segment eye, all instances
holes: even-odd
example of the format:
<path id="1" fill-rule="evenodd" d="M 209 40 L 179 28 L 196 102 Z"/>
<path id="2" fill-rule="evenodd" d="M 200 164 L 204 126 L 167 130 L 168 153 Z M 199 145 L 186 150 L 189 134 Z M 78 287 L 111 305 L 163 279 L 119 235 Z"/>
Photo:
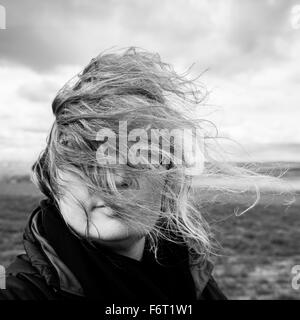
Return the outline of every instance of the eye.
<path id="1" fill-rule="evenodd" d="M 73 141 L 72 136 L 66 134 L 62 134 L 59 139 L 59 143 L 62 145 L 70 148 L 74 146 L 74 139 Z"/>
<path id="2" fill-rule="evenodd" d="M 62 136 L 59 140 L 59 142 L 61 145 L 68 146 L 69 145 L 69 141 L 67 137 L 66 136 Z"/>
<path id="3" fill-rule="evenodd" d="M 121 183 L 120 187 L 122 188 L 126 188 L 130 187 L 130 183 L 127 181 L 122 183 Z"/>
<path id="4" fill-rule="evenodd" d="M 124 178 L 121 182 L 117 186 L 118 189 L 138 189 L 139 185 L 137 179 L 129 177 L 128 178 Z"/>

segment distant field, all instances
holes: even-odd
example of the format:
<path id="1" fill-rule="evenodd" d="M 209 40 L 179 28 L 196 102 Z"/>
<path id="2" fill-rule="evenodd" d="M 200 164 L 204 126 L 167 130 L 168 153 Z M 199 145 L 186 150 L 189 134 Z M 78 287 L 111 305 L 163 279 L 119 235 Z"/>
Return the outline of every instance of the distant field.
<path id="1" fill-rule="evenodd" d="M 7 266 L 8 263 L 12 261 L 13 257 L 23 251 L 22 239 L 22 235 L 26 221 L 30 213 L 37 204 L 38 199 L 34 197 L 26 196 L 0 195 L 0 260 L 0 264 Z"/>
<path id="2" fill-rule="evenodd" d="M 229 298 L 246 299 L 300 299 L 300 291 L 293 290 L 291 286 L 291 269 L 293 265 L 300 264 L 300 205 L 299 200 L 287 210 L 276 197 L 269 197 L 247 213 L 239 217 L 231 215 L 237 206 L 241 207 L 238 200 L 235 205 L 221 203 L 217 204 L 212 208 L 206 207 L 208 218 L 212 223 L 222 248 L 222 255 L 216 259 L 215 276 L 220 286 Z M 39 199 L 38 193 L 26 178 L 22 179 L 8 180 L 0 182 L 0 264 L 6 265 L 11 262 L 14 256 L 22 251 L 22 234 L 25 223 L 30 213 L 38 203 Z"/>
<path id="3" fill-rule="evenodd" d="M 214 223 L 214 227 L 218 230 L 217 237 L 222 247 L 220 251 L 221 255 L 216 260 L 215 276 L 218 282 L 230 298 L 245 299 L 300 299 L 300 290 L 296 291 L 292 289 L 291 284 L 292 277 L 291 270 L 294 265 L 300 264 L 300 207 L 299 203 L 286 210 L 282 205 L 258 205 L 250 211 L 239 217 L 232 215 L 232 213 L 236 207 L 230 204 L 217 206 L 210 212 L 212 219 L 221 220 Z"/>

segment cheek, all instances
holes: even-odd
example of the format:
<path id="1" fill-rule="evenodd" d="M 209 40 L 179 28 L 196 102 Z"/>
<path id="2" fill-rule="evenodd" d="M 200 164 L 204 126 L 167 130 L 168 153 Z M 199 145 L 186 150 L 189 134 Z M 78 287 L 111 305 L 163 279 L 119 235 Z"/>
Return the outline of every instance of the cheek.
<path id="1" fill-rule="evenodd" d="M 63 216 L 64 220 L 77 232 L 82 235 L 84 235 L 86 230 L 87 220 L 85 213 L 82 207 L 73 199 L 66 196 L 64 196 L 59 202 L 60 211 Z"/>
<path id="2" fill-rule="evenodd" d="M 66 183 L 64 183 L 64 194 L 60 200 L 59 203 L 60 210 L 66 222 L 76 231 L 80 234 L 84 235 L 86 230 L 87 218 L 84 210 L 80 203 L 84 204 L 86 207 L 89 203 L 89 195 L 87 187 L 85 187 L 83 182 L 78 179 L 76 179 L 73 176 L 65 175 Z"/>
<path id="3" fill-rule="evenodd" d="M 143 203 L 150 209 L 157 212 L 160 211 L 161 202 L 162 194 L 162 187 L 152 182 L 148 179 L 148 178 L 144 177 L 139 179 L 139 188 L 135 190 L 128 190 L 127 192 L 128 196 L 132 197 L 138 201 L 139 203 Z"/>
<path id="4" fill-rule="evenodd" d="M 149 204 L 151 204 L 153 208 L 157 208 L 156 209 L 160 207 L 160 205 L 162 194 L 162 187 L 152 182 L 145 178 L 141 181 L 140 186 L 140 191 L 139 189 L 140 194 L 140 197 L 143 198 L 149 202 Z"/>
<path id="5" fill-rule="evenodd" d="M 124 208 L 124 212 L 129 216 L 131 215 L 130 222 L 133 223 L 130 233 L 134 230 L 140 232 L 144 234 L 150 230 L 156 223 L 160 215 L 162 194 L 162 186 L 158 187 L 158 184 L 151 181 L 149 177 L 138 177 L 138 186 L 137 188 L 122 190 L 120 192 L 125 198 L 127 202 L 128 207 Z M 118 205 L 117 210 L 122 210 Z M 112 205 L 113 208 L 113 202 Z"/>

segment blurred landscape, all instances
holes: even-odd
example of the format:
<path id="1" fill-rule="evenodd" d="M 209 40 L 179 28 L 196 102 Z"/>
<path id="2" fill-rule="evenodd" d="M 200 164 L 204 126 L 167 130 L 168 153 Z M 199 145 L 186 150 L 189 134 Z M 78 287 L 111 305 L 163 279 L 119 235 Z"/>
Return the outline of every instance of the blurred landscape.
<path id="1" fill-rule="evenodd" d="M 230 299 L 300 299 L 300 292 L 292 289 L 291 283 L 292 279 L 291 268 L 295 265 L 300 263 L 300 163 L 285 163 L 279 164 L 265 163 L 260 165 L 263 171 L 277 175 L 289 169 L 282 178 L 294 189 L 295 201 L 291 206 L 284 205 L 289 198 L 286 194 L 279 192 L 271 192 L 269 188 L 262 196 L 260 202 L 251 210 L 240 216 L 234 214 L 237 209 L 242 210 L 248 207 L 255 199 L 255 194 L 241 195 L 232 198 L 220 194 L 215 196 L 214 205 L 206 204 L 207 195 L 195 193 L 203 211 L 212 225 L 220 245 L 219 255 L 216 257 L 214 275 L 222 289 Z M 1 169 L 0 188 L 0 264 L 7 266 L 17 254 L 23 252 L 22 239 L 23 229 L 30 214 L 37 205 L 42 196 L 31 182 L 28 174 L 20 174 L 17 167 L 6 166 Z"/>

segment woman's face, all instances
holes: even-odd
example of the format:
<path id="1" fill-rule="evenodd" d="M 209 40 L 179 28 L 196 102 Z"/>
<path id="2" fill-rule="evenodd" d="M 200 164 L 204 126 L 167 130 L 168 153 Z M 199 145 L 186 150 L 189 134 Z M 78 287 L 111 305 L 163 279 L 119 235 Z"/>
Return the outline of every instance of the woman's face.
<path id="1" fill-rule="evenodd" d="M 87 187 L 82 180 L 73 174 L 60 172 L 60 175 L 63 181 L 64 193 L 59 202 L 60 211 L 68 225 L 80 235 L 85 235 L 87 224 L 87 218 L 83 208 L 76 199 L 83 203 L 90 218 L 90 223 L 89 236 L 94 240 L 107 245 L 118 245 L 118 243 L 140 239 L 144 234 L 139 230 L 130 227 L 120 220 L 113 217 L 113 210 L 105 204 L 100 194 L 91 195 L 88 191 Z M 134 195 L 135 199 L 153 204 L 152 210 L 159 211 L 161 202 L 161 190 L 153 185 L 146 177 L 141 175 L 138 179 L 137 177 L 139 188 L 129 187 L 125 190 L 121 190 L 124 194 L 130 196 Z M 123 171 L 115 177 L 116 186 L 121 185 L 125 175 Z M 154 226 L 156 221 L 152 221 Z"/>

